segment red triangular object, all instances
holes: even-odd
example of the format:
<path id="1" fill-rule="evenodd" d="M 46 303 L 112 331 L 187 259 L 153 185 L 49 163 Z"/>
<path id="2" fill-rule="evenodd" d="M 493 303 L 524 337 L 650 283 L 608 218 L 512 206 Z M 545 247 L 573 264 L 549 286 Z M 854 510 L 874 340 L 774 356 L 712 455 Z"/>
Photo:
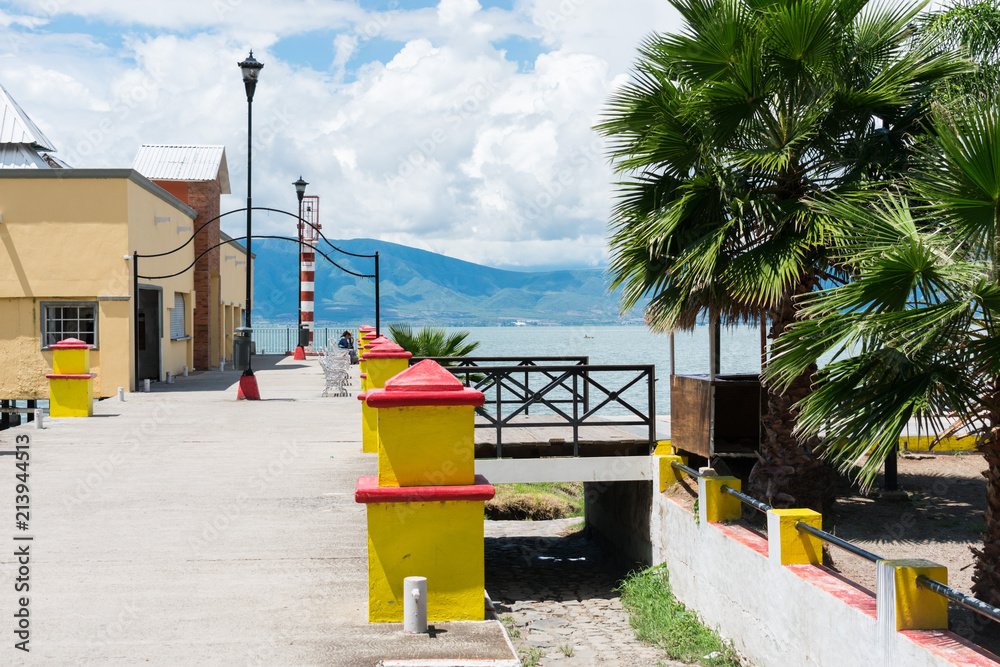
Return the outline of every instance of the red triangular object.
<path id="1" fill-rule="evenodd" d="M 237 400 L 260 400 L 260 396 L 256 377 L 253 375 L 242 375 L 240 378 Z"/>
<path id="2" fill-rule="evenodd" d="M 435 361 L 426 359 L 405 370 L 389 380 L 385 384 L 385 391 L 415 392 L 442 391 L 463 391 L 464 385 L 457 378 Z"/>

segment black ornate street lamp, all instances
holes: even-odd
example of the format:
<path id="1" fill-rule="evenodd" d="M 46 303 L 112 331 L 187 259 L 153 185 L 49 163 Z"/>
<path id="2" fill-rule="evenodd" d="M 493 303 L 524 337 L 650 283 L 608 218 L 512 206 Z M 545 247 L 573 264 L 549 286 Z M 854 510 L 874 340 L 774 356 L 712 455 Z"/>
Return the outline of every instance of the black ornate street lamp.
<path id="1" fill-rule="evenodd" d="M 244 335 L 249 345 L 252 329 L 251 323 L 252 261 L 252 207 L 251 184 L 252 148 L 252 102 L 260 71 L 264 65 L 255 59 L 251 50 L 247 59 L 237 64 L 241 69 L 246 91 L 248 106 L 248 127 L 247 180 L 247 210 L 246 233 L 247 264 L 246 275 L 246 302 Z M 247 368 L 243 373 L 240 382 L 240 387 L 243 397 L 252 400 L 260 400 L 259 392 L 249 358 Z"/>
<path id="2" fill-rule="evenodd" d="M 298 255 L 299 259 L 298 271 L 299 279 L 299 289 L 298 328 L 300 333 L 302 326 L 302 310 L 301 306 L 302 290 L 302 246 L 304 231 L 304 225 L 302 221 L 303 212 L 302 208 L 305 191 L 308 184 L 300 175 L 299 179 L 293 183 L 295 188 L 298 200 L 298 214 L 299 218 L 298 227 L 298 237 L 300 242 Z M 302 336 L 298 332 L 297 335 Z M 301 346 L 301 338 L 299 343 Z"/>

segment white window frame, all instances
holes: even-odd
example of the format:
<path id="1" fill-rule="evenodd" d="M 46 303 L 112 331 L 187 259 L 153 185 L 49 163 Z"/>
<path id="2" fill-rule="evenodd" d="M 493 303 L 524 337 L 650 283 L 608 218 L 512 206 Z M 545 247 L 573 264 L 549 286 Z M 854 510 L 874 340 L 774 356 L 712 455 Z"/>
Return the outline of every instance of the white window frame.
<path id="1" fill-rule="evenodd" d="M 191 339 L 191 336 L 186 334 L 187 324 L 187 296 L 181 292 L 175 292 L 174 305 L 170 310 L 170 340 L 175 341 L 182 341 Z M 180 318 L 181 330 L 180 335 L 175 336 L 174 326 L 175 322 L 175 311 L 180 311 Z M 181 306 L 180 308 L 177 307 L 178 297 L 180 298 Z"/>
<path id="2" fill-rule="evenodd" d="M 59 340 L 63 340 L 69 337 L 77 338 L 93 345 L 95 349 L 99 349 L 99 326 L 100 310 L 98 301 L 45 301 L 40 303 L 40 334 L 41 350 L 51 350 L 48 338 L 49 308 L 92 308 L 94 313 L 94 331 L 89 333 L 77 330 L 76 332 L 61 332 Z M 83 336 L 92 335 L 94 340 L 89 341 Z"/>

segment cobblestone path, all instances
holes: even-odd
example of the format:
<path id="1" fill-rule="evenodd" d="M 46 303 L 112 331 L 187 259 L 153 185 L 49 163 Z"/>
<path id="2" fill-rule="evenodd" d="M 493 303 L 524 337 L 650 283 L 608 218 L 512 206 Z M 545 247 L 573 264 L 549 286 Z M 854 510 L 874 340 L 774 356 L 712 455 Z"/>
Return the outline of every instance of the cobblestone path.
<path id="1" fill-rule="evenodd" d="M 673 666 L 686 664 L 667 659 L 662 651 L 642 644 L 635 638 L 614 587 L 627 571 L 606 556 L 599 547 L 584 538 L 581 531 L 569 532 L 582 518 L 548 521 L 487 521 L 485 531 L 486 587 L 500 616 L 513 616 L 521 637 L 512 640 L 523 656 L 533 647 L 544 654 L 536 664 L 547 667 L 568 665 Z"/>

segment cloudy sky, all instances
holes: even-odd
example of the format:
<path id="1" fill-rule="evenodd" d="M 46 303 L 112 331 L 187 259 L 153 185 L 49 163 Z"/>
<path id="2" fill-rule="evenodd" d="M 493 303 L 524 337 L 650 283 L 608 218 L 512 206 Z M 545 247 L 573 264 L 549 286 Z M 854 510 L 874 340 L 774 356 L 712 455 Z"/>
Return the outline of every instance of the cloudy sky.
<path id="1" fill-rule="evenodd" d="M 57 146 L 57 155 L 75 167 L 129 167 L 141 143 L 225 144 L 234 194 L 224 198 L 223 211 L 241 207 L 246 197 L 246 99 L 237 63 L 251 50 L 265 64 L 254 100 L 253 204 L 295 210 L 293 182 L 301 174 L 321 201 L 321 222 L 330 238 L 374 237 L 504 268 L 602 266 L 613 181 L 600 142 L 592 130 L 610 93 L 627 78 L 639 41 L 650 32 L 677 29 L 677 12 L 659 0 L 222 0 L 0 0 L 0 82 Z M 287 220 L 257 216 L 254 231 L 294 234 Z M 233 218 L 223 228 L 237 234 L 242 223 Z"/>

